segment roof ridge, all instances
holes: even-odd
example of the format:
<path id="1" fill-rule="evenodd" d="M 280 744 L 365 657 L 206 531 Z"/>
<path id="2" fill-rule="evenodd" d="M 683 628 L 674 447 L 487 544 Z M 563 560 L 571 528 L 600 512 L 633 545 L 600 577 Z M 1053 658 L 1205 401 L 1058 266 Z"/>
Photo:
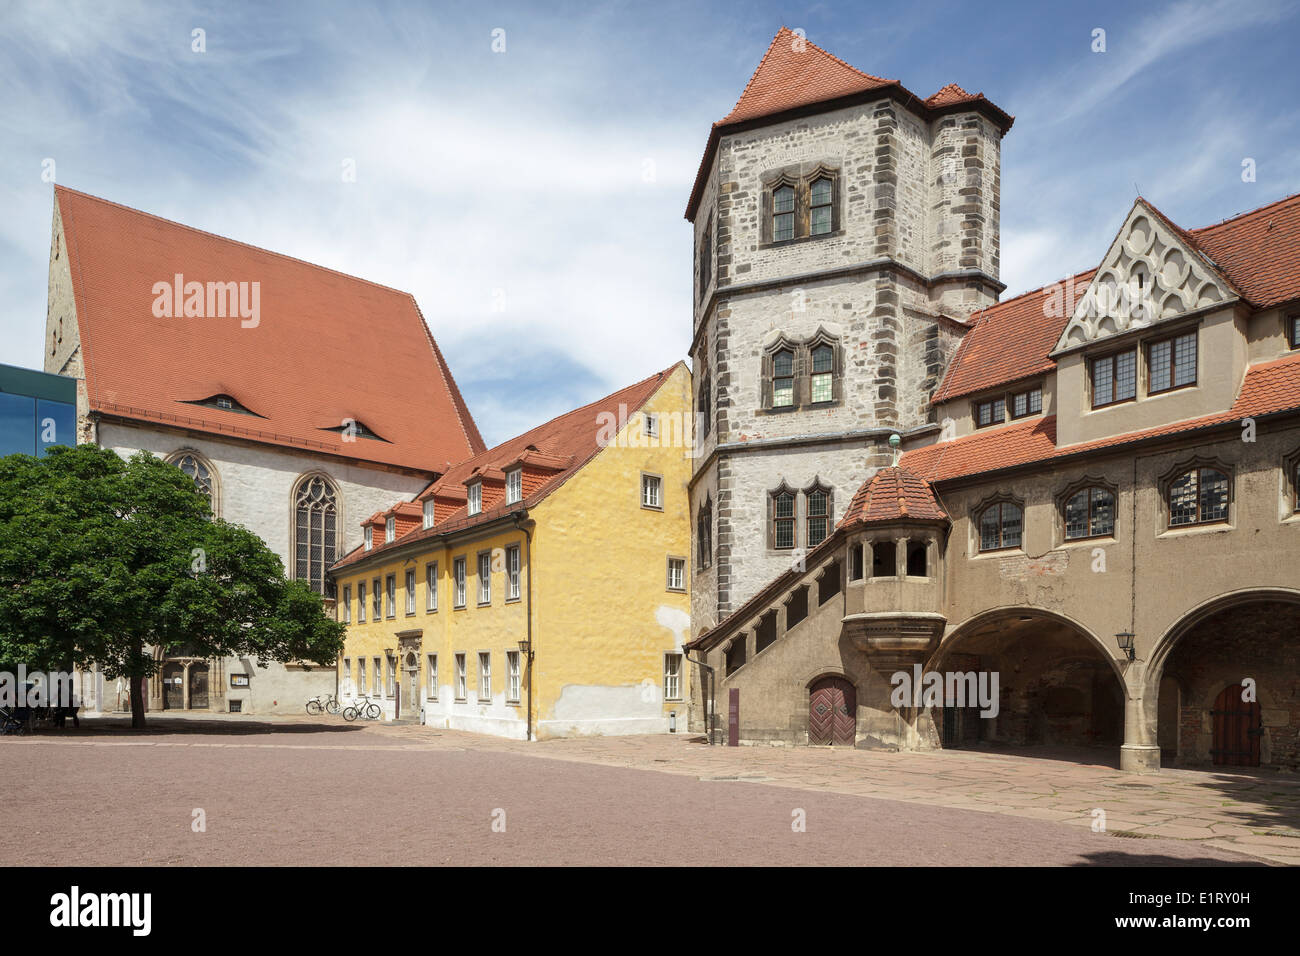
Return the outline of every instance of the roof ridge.
<path id="1" fill-rule="evenodd" d="M 250 243 L 241 241 L 151 213 L 59 184 L 55 184 L 56 195 L 61 192 L 77 196 L 194 233 L 206 236 L 227 243 L 258 251 L 286 261 L 293 262 L 390 292 L 402 295 L 412 295 L 408 291 L 389 286 L 316 263 Z"/>
<path id="2" fill-rule="evenodd" d="M 1238 213 L 1222 220 L 1191 229 L 1190 232 L 1198 234 L 1209 231 L 1254 215 L 1263 213 L 1277 206 L 1296 201 L 1300 201 L 1300 193 L 1294 193 L 1258 207 Z"/>

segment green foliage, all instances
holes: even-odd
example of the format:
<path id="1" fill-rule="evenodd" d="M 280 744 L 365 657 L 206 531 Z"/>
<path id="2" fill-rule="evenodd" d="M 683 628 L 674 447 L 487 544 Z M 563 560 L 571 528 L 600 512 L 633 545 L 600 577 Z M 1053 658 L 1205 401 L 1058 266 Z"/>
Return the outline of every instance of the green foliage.
<path id="1" fill-rule="evenodd" d="M 324 616 L 321 599 L 302 582 L 287 580 L 279 557 L 250 531 L 211 517 L 207 503 L 182 471 L 143 451 L 126 461 L 110 451 L 87 444 L 76 448 L 51 447 L 44 458 L 15 455 L 0 458 L 0 668 L 23 661 L 30 670 L 100 665 L 109 676 L 147 677 L 158 667 L 151 648 L 191 647 L 198 656 L 249 656 L 260 662 L 306 660 L 332 666 L 343 646 L 344 626 Z"/>

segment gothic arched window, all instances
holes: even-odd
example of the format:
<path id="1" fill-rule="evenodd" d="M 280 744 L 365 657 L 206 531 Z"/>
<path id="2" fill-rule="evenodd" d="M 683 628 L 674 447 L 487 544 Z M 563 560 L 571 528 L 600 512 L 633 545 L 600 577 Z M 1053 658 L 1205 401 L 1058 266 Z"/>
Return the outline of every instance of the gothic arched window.
<path id="1" fill-rule="evenodd" d="M 772 239 L 777 242 L 793 239 L 795 235 L 795 192 L 793 187 L 789 185 L 783 185 L 774 190 L 772 197 Z"/>
<path id="2" fill-rule="evenodd" d="M 1185 471 L 1170 483 L 1168 490 L 1169 526 L 1173 527 L 1226 521 L 1228 516 L 1229 484 L 1227 474 L 1217 469 L 1206 466 Z"/>
<path id="3" fill-rule="evenodd" d="M 1023 522 L 1023 510 L 1019 505 L 1011 502 L 999 502 L 991 505 L 981 512 L 978 523 L 979 533 L 979 548 L 981 552 L 1000 550 L 1020 547 Z"/>
<path id="4" fill-rule="evenodd" d="M 1065 502 L 1064 512 L 1065 526 L 1065 536 L 1068 540 L 1110 535 L 1114 533 L 1115 513 L 1115 495 L 1109 489 L 1099 486 L 1089 486 L 1074 492 Z"/>
<path id="5" fill-rule="evenodd" d="M 812 182 L 810 193 L 810 235 L 821 235 L 830 233 L 832 229 L 832 183 L 829 178 L 823 177 Z"/>
<path id="6" fill-rule="evenodd" d="M 336 489 L 328 479 L 321 475 L 310 475 L 300 481 L 294 493 L 295 522 L 294 527 L 294 577 L 308 582 L 317 593 L 324 593 L 325 571 L 336 560 L 338 551 L 338 498 Z"/>
<path id="7" fill-rule="evenodd" d="M 787 349 L 782 349 L 774 354 L 772 360 L 772 407 L 787 407 L 795 405 L 794 352 Z"/>
<path id="8" fill-rule="evenodd" d="M 206 458 L 194 451 L 180 451 L 169 457 L 168 462 L 176 466 L 193 480 L 196 491 L 204 497 L 213 515 L 218 515 L 219 499 L 216 475 L 214 468 Z"/>
<path id="9" fill-rule="evenodd" d="M 815 486 L 805 492 L 805 546 L 810 549 L 821 543 L 829 535 L 831 516 L 831 497 L 828 489 L 819 486 Z"/>

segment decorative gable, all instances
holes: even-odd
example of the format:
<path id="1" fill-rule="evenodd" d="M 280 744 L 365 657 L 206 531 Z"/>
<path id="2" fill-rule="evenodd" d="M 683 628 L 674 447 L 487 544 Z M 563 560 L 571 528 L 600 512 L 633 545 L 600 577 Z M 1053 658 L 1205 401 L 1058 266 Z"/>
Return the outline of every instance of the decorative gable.
<path id="1" fill-rule="evenodd" d="M 1190 237 L 1142 199 L 1138 199 L 1085 292 L 1073 303 L 1067 294 L 1061 309 L 1074 306 L 1053 354 L 1153 324 L 1238 298 L 1220 271 L 1201 254 Z M 1048 299 L 1044 307 L 1050 308 L 1056 300 Z"/>

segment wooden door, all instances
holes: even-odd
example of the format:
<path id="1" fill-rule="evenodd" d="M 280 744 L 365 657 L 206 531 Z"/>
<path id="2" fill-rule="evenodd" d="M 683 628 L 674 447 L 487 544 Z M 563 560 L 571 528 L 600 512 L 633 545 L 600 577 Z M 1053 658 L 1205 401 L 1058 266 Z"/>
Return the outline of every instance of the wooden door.
<path id="1" fill-rule="evenodd" d="M 184 709 L 183 666 L 179 664 L 165 664 L 163 668 L 163 709 Z"/>
<path id="2" fill-rule="evenodd" d="M 812 745 L 825 745 L 854 746 L 856 734 L 856 693 L 853 684 L 841 677 L 825 677 L 816 682 L 810 690 L 809 739 Z"/>
<path id="3" fill-rule="evenodd" d="M 1211 752 L 1214 765 L 1257 767 L 1260 762 L 1260 738 L 1262 734 L 1261 708 L 1258 702 L 1245 702 L 1240 699 L 1243 689 L 1240 684 L 1233 684 L 1225 688 L 1216 699 L 1211 713 L 1213 721 L 1213 741 Z"/>
<path id="4" fill-rule="evenodd" d="M 207 709 L 209 705 L 208 688 L 209 684 L 208 677 L 208 667 L 204 664 L 191 664 L 189 674 L 189 682 L 190 688 L 189 705 L 191 709 Z"/>

